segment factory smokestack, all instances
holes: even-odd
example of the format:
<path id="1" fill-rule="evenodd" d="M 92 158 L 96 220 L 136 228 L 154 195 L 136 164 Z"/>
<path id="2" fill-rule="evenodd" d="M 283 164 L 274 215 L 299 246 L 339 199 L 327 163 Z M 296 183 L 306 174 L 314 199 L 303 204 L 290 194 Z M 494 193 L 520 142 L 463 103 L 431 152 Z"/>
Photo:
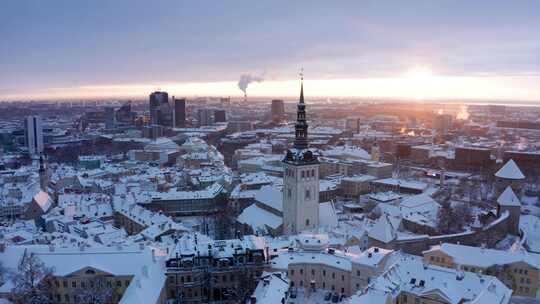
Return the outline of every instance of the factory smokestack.
<path id="1" fill-rule="evenodd" d="M 247 101 L 247 89 L 250 83 L 255 82 L 262 82 L 264 79 L 264 72 L 263 75 L 259 76 L 254 76 L 250 74 L 242 74 L 238 83 L 238 86 L 241 91 L 243 91 L 244 95 L 244 101 Z"/>

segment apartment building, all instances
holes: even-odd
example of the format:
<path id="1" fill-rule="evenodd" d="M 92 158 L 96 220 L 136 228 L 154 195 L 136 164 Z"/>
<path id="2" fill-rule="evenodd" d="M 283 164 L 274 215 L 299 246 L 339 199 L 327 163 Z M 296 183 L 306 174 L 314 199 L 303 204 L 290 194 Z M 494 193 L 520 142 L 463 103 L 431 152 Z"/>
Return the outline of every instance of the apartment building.
<path id="1" fill-rule="evenodd" d="M 176 241 L 176 246 L 170 251 L 166 262 L 167 288 L 167 297 L 171 300 L 177 300 L 183 303 L 235 303 L 251 294 L 255 288 L 266 264 L 265 242 L 262 237 L 248 236 L 241 239 L 221 240 L 216 241 L 199 234 L 189 234 L 182 237 Z"/>
<path id="2" fill-rule="evenodd" d="M 506 286 L 514 291 L 514 295 L 535 297 L 538 290 L 540 262 L 540 255 L 518 251 L 515 252 L 460 245 L 447 243 L 443 243 L 423 252 L 423 258 L 425 263 L 481 274 L 486 274 L 494 276 L 503 282 Z"/>

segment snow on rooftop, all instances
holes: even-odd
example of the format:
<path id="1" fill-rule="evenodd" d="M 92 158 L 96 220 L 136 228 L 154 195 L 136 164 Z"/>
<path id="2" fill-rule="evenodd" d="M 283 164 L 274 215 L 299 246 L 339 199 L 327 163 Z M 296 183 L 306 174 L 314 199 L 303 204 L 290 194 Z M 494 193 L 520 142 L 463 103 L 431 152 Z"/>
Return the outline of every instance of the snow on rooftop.
<path id="1" fill-rule="evenodd" d="M 254 232 L 261 231 L 266 231 L 266 226 L 275 229 L 282 225 L 283 221 L 282 217 L 281 217 L 259 207 L 255 204 L 252 205 L 244 209 L 241 214 L 237 217 L 237 221 L 243 224 L 249 225 L 253 230 Z"/>
<path id="2" fill-rule="evenodd" d="M 512 291 L 496 278 L 488 275 L 475 274 L 463 272 L 452 269 L 431 265 L 425 265 L 420 257 L 402 254 L 404 255 L 384 273 L 378 277 L 360 294 L 354 297 L 354 303 L 384 304 L 386 299 L 382 294 L 389 294 L 394 300 L 404 292 L 420 296 L 435 295 L 443 299 L 447 303 L 455 304 L 462 303 L 490 303 L 505 304 L 509 303 Z"/>
<path id="3" fill-rule="evenodd" d="M 47 193 L 43 191 L 39 191 L 33 198 L 33 199 L 43 211 L 44 212 L 48 211 L 49 209 L 52 205 L 52 201 L 48 193 Z"/>
<path id="4" fill-rule="evenodd" d="M 518 180 L 526 178 L 515 162 L 514 162 L 511 158 L 504 166 L 495 173 L 495 176 L 501 178 Z"/>
<path id="5" fill-rule="evenodd" d="M 274 209 L 278 211 L 283 211 L 283 196 L 282 191 L 272 186 L 263 186 L 260 190 L 255 193 L 255 200 Z"/>
<path id="6" fill-rule="evenodd" d="M 273 273 L 268 273 L 264 272 L 261 277 L 260 281 L 252 295 L 252 298 L 255 298 L 257 304 L 277 304 L 281 303 L 289 289 L 289 282 L 286 277 L 286 273 L 279 272 Z"/>
<path id="7" fill-rule="evenodd" d="M 16 267 L 21 258 L 25 254 L 33 253 L 49 267 L 53 268 L 54 275 L 67 276 L 75 272 L 88 267 L 100 270 L 116 276 L 133 276 L 129 286 L 124 293 L 120 303 L 157 303 L 166 279 L 163 261 L 157 256 L 153 258 L 154 251 L 147 247 L 141 250 L 140 246 L 122 247 L 108 247 L 104 246 L 94 247 L 87 247 L 82 250 L 76 247 L 67 248 L 44 245 L 30 245 L 26 246 L 7 246 L 5 251 L 0 254 L 0 258 L 8 268 Z"/>
<path id="8" fill-rule="evenodd" d="M 384 243 L 388 243 L 396 238 L 396 233 L 394 228 L 387 214 L 383 214 L 382 216 L 378 218 L 373 227 L 369 230 L 368 236 Z"/>
<path id="9" fill-rule="evenodd" d="M 287 270 L 290 264 L 318 264 L 330 266 L 347 271 L 351 271 L 352 267 L 351 261 L 349 257 L 341 254 L 336 250 L 334 255 L 326 252 L 319 252 L 303 251 L 299 252 L 295 251 L 291 252 L 287 251 L 281 251 L 278 256 L 271 260 L 270 267 L 277 270 Z"/>
<path id="10" fill-rule="evenodd" d="M 336 227 L 338 224 L 338 218 L 336 212 L 335 206 L 334 206 L 333 202 L 324 202 L 319 204 L 319 226 L 324 227 Z"/>
<path id="11" fill-rule="evenodd" d="M 449 243 L 442 243 L 444 244 L 434 246 L 430 249 L 424 252 L 424 254 L 435 251 L 440 251 L 453 258 L 454 263 L 462 265 L 478 266 L 479 267 L 485 268 L 496 265 L 503 265 L 521 261 L 540 269 L 540 255 L 520 250 L 511 251 L 491 249 L 479 247 L 468 246 Z"/>
<path id="12" fill-rule="evenodd" d="M 508 186 L 498 198 L 497 203 L 502 206 L 521 206 L 521 203 L 519 199 L 514 192 L 510 186 Z"/>

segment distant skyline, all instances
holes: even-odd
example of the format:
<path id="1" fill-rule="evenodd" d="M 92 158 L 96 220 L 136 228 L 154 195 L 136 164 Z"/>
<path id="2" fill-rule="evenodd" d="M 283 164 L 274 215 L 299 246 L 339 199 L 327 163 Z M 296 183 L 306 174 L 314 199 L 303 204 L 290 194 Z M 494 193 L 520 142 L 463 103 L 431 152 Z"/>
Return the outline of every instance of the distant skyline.
<path id="1" fill-rule="evenodd" d="M 307 96 L 339 96 L 429 99 L 462 99 L 540 101 L 540 2 L 490 0 L 468 1 L 256 1 L 144 1 L 140 0 L 47 1 L 7 0 L 0 3 L 0 100 L 51 99 L 144 96 L 158 88 L 183 96 L 243 96 L 237 84 L 241 74 L 264 76 L 264 82 L 249 84 L 248 96 L 295 96 L 299 93 L 297 75 L 301 65 L 305 68 Z"/>

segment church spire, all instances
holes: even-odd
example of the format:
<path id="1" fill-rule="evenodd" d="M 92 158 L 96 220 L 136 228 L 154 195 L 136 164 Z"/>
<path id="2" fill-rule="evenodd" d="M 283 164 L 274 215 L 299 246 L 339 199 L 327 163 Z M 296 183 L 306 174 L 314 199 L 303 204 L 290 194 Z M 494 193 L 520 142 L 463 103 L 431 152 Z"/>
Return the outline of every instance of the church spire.
<path id="1" fill-rule="evenodd" d="M 308 148 L 308 125 L 306 119 L 305 104 L 304 100 L 303 81 L 303 70 L 300 74 L 301 78 L 301 83 L 300 98 L 297 107 L 297 121 L 295 125 L 295 137 L 294 148 L 301 150 Z"/>
<path id="2" fill-rule="evenodd" d="M 304 99 L 303 82 L 303 72 L 300 73 L 301 79 L 301 87 L 299 103 L 302 104 L 304 104 Z"/>

